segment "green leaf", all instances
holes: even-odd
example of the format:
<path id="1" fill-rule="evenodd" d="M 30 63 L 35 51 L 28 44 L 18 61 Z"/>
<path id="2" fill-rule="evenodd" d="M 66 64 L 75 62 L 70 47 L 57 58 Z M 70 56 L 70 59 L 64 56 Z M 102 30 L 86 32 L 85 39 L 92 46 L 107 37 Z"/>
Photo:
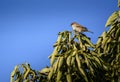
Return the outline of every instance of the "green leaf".
<path id="1" fill-rule="evenodd" d="M 120 0 L 118 0 L 118 7 L 120 7 Z"/>
<path id="2" fill-rule="evenodd" d="M 116 21 L 119 16 L 119 11 L 117 11 L 113 13 L 108 19 L 105 26 L 107 27 L 108 26 L 112 25 L 115 21 L 115 19 Z"/>

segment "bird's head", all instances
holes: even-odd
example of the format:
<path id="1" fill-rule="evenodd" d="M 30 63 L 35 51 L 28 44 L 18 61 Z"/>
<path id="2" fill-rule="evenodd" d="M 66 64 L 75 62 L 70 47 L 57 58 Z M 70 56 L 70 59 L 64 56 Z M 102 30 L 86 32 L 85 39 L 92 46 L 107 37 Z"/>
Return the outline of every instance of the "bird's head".
<path id="1" fill-rule="evenodd" d="M 79 24 L 77 22 L 73 22 L 72 21 L 71 26 L 75 24 Z"/>

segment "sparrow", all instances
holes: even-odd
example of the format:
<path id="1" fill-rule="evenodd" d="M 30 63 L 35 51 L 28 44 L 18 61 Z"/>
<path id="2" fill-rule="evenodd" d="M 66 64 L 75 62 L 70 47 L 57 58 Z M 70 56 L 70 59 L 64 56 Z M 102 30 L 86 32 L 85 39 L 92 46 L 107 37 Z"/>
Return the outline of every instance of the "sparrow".
<path id="1" fill-rule="evenodd" d="M 78 33 L 87 32 L 94 33 L 90 31 L 85 27 L 81 25 L 76 22 L 72 22 L 74 23 L 71 23 L 71 27 L 74 29 L 72 30 Z"/>

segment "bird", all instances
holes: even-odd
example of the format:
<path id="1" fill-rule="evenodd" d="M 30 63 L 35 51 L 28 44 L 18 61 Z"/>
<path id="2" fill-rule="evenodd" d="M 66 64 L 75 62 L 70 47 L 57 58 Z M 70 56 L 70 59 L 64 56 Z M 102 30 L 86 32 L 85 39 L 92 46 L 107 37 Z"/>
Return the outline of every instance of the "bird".
<path id="1" fill-rule="evenodd" d="M 73 32 L 74 30 L 76 34 L 77 31 L 77 33 L 88 32 L 92 33 L 94 32 L 90 31 L 85 27 L 81 25 L 76 22 L 72 22 L 71 25 L 72 29 L 73 27 Z"/>

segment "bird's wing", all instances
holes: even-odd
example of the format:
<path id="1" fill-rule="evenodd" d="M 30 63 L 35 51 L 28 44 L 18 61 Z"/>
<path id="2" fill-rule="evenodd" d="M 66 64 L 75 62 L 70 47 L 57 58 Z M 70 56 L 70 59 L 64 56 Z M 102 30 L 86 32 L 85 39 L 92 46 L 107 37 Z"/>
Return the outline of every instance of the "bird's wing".
<path id="1" fill-rule="evenodd" d="M 82 29 L 83 26 L 79 24 L 76 24 L 76 27 L 79 27 L 77 28 L 81 27 Z"/>
<path id="2" fill-rule="evenodd" d="M 87 31 L 89 30 L 85 27 L 82 28 Z"/>

